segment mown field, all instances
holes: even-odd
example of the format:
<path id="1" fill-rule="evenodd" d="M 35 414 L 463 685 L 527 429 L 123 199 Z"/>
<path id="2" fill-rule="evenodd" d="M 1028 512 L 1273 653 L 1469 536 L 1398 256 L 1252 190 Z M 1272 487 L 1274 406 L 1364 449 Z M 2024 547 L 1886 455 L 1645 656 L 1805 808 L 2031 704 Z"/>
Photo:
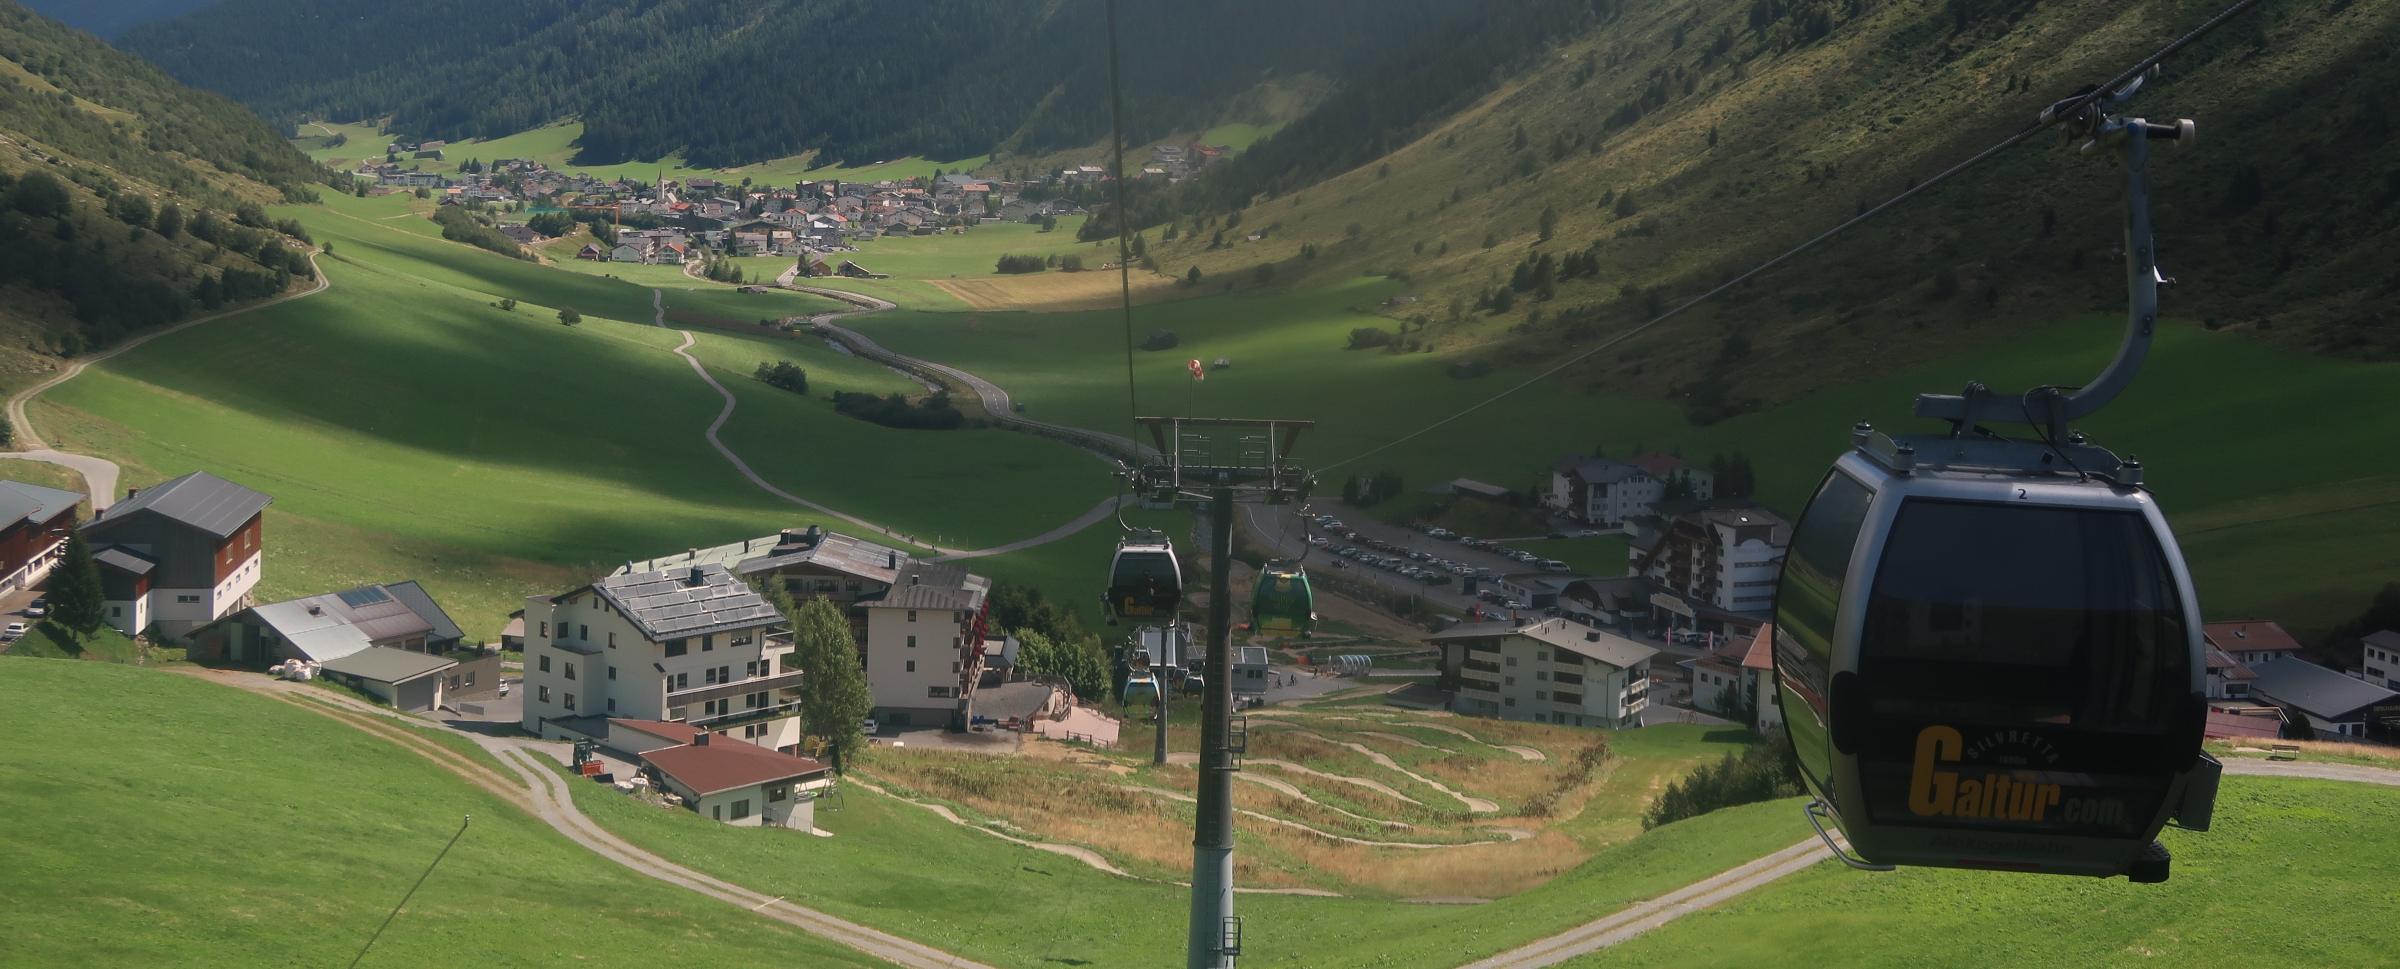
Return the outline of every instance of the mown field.
<path id="1" fill-rule="evenodd" d="M 391 743 L 283 703 L 168 672 L 88 662 L 0 658 L 0 729 L 11 741 L 0 762 L 0 869 L 9 935 L 0 962 L 10 966 L 135 965 L 226 967 L 347 965 L 469 814 L 474 822 L 362 963 L 366 965 L 571 965 L 633 951 L 678 964 L 740 966 L 881 966 L 850 949 L 628 871 L 566 840 L 523 812 Z"/>
<path id="2" fill-rule="evenodd" d="M 1362 311 L 1405 289 L 1393 281 L 1364 278 L 1311 291 L 1258 299 L 1222 295 L 1139 308 L 1135 327 L 1173 329 L 1183 345 L 1167 352 L 1133 352 L 1141 410 L 1150 413 L 1314 419 L 1300 453 L 1335 490 L 1345 475 L 1397 470 L 1413 488 L 1463 475 L 1518 488 L 1547 487 L 1547 463 L 1569 453 L 1669 451 L 1698 462 L 1741 451 L 1754 461 L 1764 502 L 1795 514 L 1859 418 L 1890 430 L 1927 429 L 1906 415 L 1917 392 L 1954 392 L 1974 378 L 2000 389 L 2082 380 L 2101 369 L 2122 333 L 2120 320 L 2083 317 L 1984 353 L 1822 391 L 1783 407 L 1696 428 L 1668 401 L 1584 394 L 1546 380 L 1433 428 L 1529 376 L 1508 370 L 1464 381 L 1450 376 L 1448 355 L 1345 349 L 1350 329 L 1390 323 Z M 2144 460 L 2152 486 L 2182 532 L 2210 616 L 2265 615 L 2302 629 L 2321 629 L 2354 613 L 2390 575 L 2384 552 L 2400 533 L 2400 452 L 2356 444 L 2400 436 L 2400 365 L 2348 363 L 2283 352 L 2243 335 L 2170 324 L 2142 377 L 2118 402 L 2083 425 L 2097 442 Z M 891 347 L 964 367 L 1006 387 L 1042 419 L 1106 429 L 1126 424 L 1122 322 L 1115 313 L 961 313 L 906 310 L 859 319 L 858 327 Z M 1234 364 L 1195 384 L 1183 370 L 1186 359 L 1221 357 Z"/>
<path id="3" fill-rule="evenodd" d="M 2222 966 L 2299 967 L 2389 965 L 2393 937 L 2386 925 L 2357 917 L 2361 911 L 2388 911 L 2397 900 L 2385 860 L 2400 852 L 2400 798 L 2389 788 L 2343 782 L 2234 776 L 2225 778 L 2212 831 L 2202 834 L 2167 831 L 2164 839 L 2175 855 L 2173 877 L 2163 885 L 2133 885 L 2121 879 L 2098 880 L 1930 870 L 1860 873 L 1826 862 L 1713 911 L 1696 914 L 1615 948 L 1565 964 L 1573 968 L 1673 966 L 1679 969 L 1845 966 Z"/>
<path id="4" fill-rule="evenodd" d="M 270 526 L 279 538 L 263 595 L 282 597 L 362 582 L 421 577 L 475 636 L 492 636 L 522 596 L 586 578 L 620 561 L 812 523 L 839 524 L 770 496 L 743 479 L 701 439 L 723 400 L 668 351 L 683 335 L 650 326 L 650 289 L 534 265 L 427 238 L 415 217 L 385 218 L 365 199 L 355 219 L 334 205 L 290 208 L 335 255 L 319 260 L 334 286 L 326 293 L 194 327 L 112 359 L 36 401 L 34 420 L 63 446 L 105 455 L 127 466 L 128 484 L 143 484 L 201 468 L 276 495 Z M 898 432 L 835 415 L 824 397 L 833 390 L 904 391 L 914 384 L 810 340 L 783 340 L 698 330 L 699 353 L 740 403 L 721 435 L 761 473 L 791 492 L 957 547 L 983 547 L 1032 536 L 1076 517 L 1114 490 L 1102 464 L 1066 446 L 998 431 Z M 795 359 L 816 378 L 806 398 L 749 379 L 761 359 Z M 574 304 L 586 315 L 578 328 L 558 325 L 554 308 Z M 493 305 L 503 296 L 521 300 L 512 312 Z"/>

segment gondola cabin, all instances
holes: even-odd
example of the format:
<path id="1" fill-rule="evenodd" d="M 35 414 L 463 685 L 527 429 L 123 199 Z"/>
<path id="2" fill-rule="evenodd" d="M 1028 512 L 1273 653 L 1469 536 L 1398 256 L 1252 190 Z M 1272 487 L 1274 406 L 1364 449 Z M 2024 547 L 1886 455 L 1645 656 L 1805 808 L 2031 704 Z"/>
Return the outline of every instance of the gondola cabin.
<path id="1" fill-rule="evenodd" d="M 1149 700 L 1154 702 L 1160 695 L 1157 681 L 1148 670 L 1136 670 L 1129 674 L 1124 688 L 1122 702 L 1129 706 L 1140 700 Z"/>
<path id="2" fill-rule="evenodd" d="M 2170 820 L 2205 829 L 2215 790 L 2216 764 L 2200 750 L 2205 713 L 2203 648 L 2192 584 L 2167 523 L 2149 493 L 2085 471 L 2120 467 L 2101 449 L 2004 441 L 1923 439 L 1926 461 L 1907 443 L 1864 433 L 1821 483 L 1795 530 L 1776 601 L 1773 656 L 1789 733 L 1808 786 L 1863 860 L 1871 864 L 1975 868 L 2165 880 L 2168 860 L 2153 839 Z"/>
<path id="3" fill-rule="evenodd" d="M 1182 577 L 1172 543 L 1162 535 L 1147 532 L 1121 541 L 1112 559 L 1108 587 L 1104 595 L 1104 602 L 1112 625 L 1121 617 L 1145 623 L 1168 621 L 1174 616 L 1182 598 Z"/>
<path id="4" fill-rule="evenodd" d="M 1317 622 L 1313 607 L 1313 595 L 1307 574 L 1299 565 L 1287 562 L 1268 562 L 1262 570 L 1253 591 L 1252 616 L 1254 631 L 1267 636 L 1306 638 L 1312 636 Z"/>

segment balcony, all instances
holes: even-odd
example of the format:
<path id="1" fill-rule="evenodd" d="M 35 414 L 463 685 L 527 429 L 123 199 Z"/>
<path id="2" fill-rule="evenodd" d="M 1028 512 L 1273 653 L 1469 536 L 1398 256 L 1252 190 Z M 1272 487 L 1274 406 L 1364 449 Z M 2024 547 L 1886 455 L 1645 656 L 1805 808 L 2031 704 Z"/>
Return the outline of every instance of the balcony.
<path id="1" fill-rule="evenodd" d="M 685 722 L 694 728 L 713 731 L 719 731 L 750 724 L 799 716 L 801 712 L 801 706 L 797 700 L 786 700 L 766 707 L 740 710 L 712 717 L 689 718 Z"/>
<path id="2" fill-rule="evenodd" d="M 781 690 L 796 690 L 800 685 L 803 674 L 796 671 L 769 676 L 758 677 L 670 693 L 666 697 L 668 707 L 697 706 L 709 701 L 742 696 L 753 693 Z"/>
<path id="3" fill-rule="evenodd" d="M 1574 707 L 1580 709 L 1584 699 L 1580 694 L 1553 692 L 1551 696 L 1552 701 L 1560 705 Z"/>
<path id="4" fill-rule="evenodd" d="M 1498 674 L 1501 670 L 1500 665 L 1496 663 L 1471 659 L 1461 661 L 1464 669 Z"/>
<path id="5" fill-rule="evenodd" d="M 1461 691 L 1487 693 L 1496 696 L 1499 690 L 1499 684 L 1494 681 L 1469 679 L 1461 679 L 1460 684 Z"/>

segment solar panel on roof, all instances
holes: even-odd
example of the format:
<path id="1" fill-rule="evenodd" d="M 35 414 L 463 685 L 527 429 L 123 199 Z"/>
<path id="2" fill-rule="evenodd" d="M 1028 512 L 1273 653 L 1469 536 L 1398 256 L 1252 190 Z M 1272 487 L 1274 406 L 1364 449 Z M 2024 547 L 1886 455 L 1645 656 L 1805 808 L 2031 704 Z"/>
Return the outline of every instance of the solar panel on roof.
<path id="1" fill-rule="evenodd" d="M 337 593 L 337 597 L 346 604 L 352 607 L 360 607 L 375 603 L 390 601 L 391 597 L 382 588 L 369 586 Z"/>

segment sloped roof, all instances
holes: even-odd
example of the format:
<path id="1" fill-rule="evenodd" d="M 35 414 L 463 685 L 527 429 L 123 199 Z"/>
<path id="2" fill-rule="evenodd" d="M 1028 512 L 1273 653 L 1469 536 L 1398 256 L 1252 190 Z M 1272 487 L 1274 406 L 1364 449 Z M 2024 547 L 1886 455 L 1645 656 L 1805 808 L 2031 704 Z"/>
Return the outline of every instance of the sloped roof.
<path id="1" fill-rule="evenodd" d="M 701 796 L 787 780 L 805 780 L 824 774 L 829 768 L 815 760 L 785 754 L 729 738 L 717 738 L 711 743 L 664 748 L 639 755 L 640 759 Z"/>
<path id="2" fill-rule="evenodd" d="M 86 496 L 79 493 L 48 488 L 11 480 L 0 480 L 0 522 L 11 523 L 23 520 L 43 521 L 56 515 L 60 510 L 70 508 Z"/>
<path id="3" fill-rule="evenodd" d="M 1588 483 L 1601 484 L 1614 483 L 1644 472 L 1640 469 L 1623 463 L 1600 458 L 1587 458 L 1578 455 L 1553 463 L 1552 468 L 1557 473 L 1573 475 Z"/>
<path id="4" fill-rule="evenodd" d="M 2206 649 L 2206 668 L 2211 671 L 2222 671 L 2220 674 L 2231 680 L 2255 680 L 2259 675 L 2244 663 L 2212 645 Z"/>
<path id="5" fill-rule="evenodd" d="M 2326 719 L 2339 721 L 2365 708 L 2400 700 L 2400 693 L 2353 678 L 2328 668 L 2293 657 L 2282 657 L 2253 666 L 2257 676 L 2251 687 L 2252 695 L 2274 700 Z"/>
<path id="6" fill-rule="evenodd" d="M 2303 647 L 2294 637 L 2271 620 L 2242 620 L 2204 623 L 2203 633 L 2208 642 L 2237 657 L 2246 652 L 2273 651 L 2299 651 Z"/>
<path id="7" fill-rule="evenodd" d="M 323 663 L 368 649 L 371 642 L 426 634 L 429 639 L 440 640 L 442 626 L 457 629 L 413 580 L 404 584 L 414 595 L 399 594 L 396 586 L 372 585 L 256 606 L 250 612 L 313 661 Z M 410 599 L 421 599 L 433 616 L 422 615 Z"/>
<path id="8" fill-rule="evenodd" d="M 223 538 L 233 534 L 273 500 L 270 496 L 204 472 L 195 472 L 143 490 L 111 505 L 105 512 L 81 527 L 89 529 L 124 520 L 145 510 Z"/>
<path id="9" fill-rule="evenodd" d="M 399 683 L 439 672 L 457 666 L 457 662 L 441 656 L 385 647 L 371 647 L 321 662 L 325 670 L 387 683 Z"/>
<path id="10" fill-rule="evenodd" d="M 631 719 L 609 718 L 608 722 L 612 731 L 621 728 L 681 744 L 689 744 L 699 731 L 688 723 Z"/>
<path id="11" fill-rule="evenodd" d="M 2400 651 L 2400 632 L 2389 630 L 2382 630 L 2363 637 L 2362 642 L 2383 649 L 2393 651 Z"/>
<path id="12" fill-rule="evenodd" d="M 811 565 L 885 584 L 892 584 L 900 566 L 913 558 L 900 550 L 864 541 L 851 536 L 814 527 L 807 529 L 787 529 L 774 535 L 647 560 L 629 561 L 615 571 L 621 575 L 708 564 L 724 566 L 743 576 L 803 565 Z"/>
<path id="13" fill-rule="evenodd" d="M 722 565 L 708 564 L 675 569 L 608 576 L 590 587 L 614 605 L 652 641 L 663 641 L 726 630 L 761 626 L 781 620 L 781 614 Z"/>
<path id="14" fill-rule="evenodd" d="M 1517 627 L 1509 621 L 1498 621 L 1462 624 L 1428 637 L 1429 642 L 1504 637 L 1520 635 L 1621 668 L 1629 668 L 1658 654 L 1659 650 L 1611 633 L 1571 623 L 1561 618 L 1553 618 Z"/>
<path id="15" fill-rule="evenodd" d="M 1270 664 L 1269 650 L 1265 647 L 1255 646 L 1243 646 L 1237 655 L 1237 662 L 1242 665 L 1265 666 Z"/>
<path id="16" fill-rule="evenodd" d="M 382 587 L 431 626 L 431 637 L 440 640 L 459 640 L 464 638 L 464 632 L 431 597 L 415 579 Z M 522 616 L 517 619 L 520 636 L 522 629 Z"/>
<path id="17" fill-rule="evenodd" d="M 1740 664 L 1744 669 L 1773 670 L 1772 660 L 1774 624 L 1770 623 L 1761 626 L 1758 633 L 1750 642 Z"/>
<path id="18" fill-rule="evenodd" d="M 1637 468 L 1655 478 L 1665 478 L 1673 472 L 1688 467 L 1687 462 L 1669 455 L 1653 452 L 1647 452 L 1626 459 L 1625 463 Z"/>
<path id="19" fill-rule="evenodd" d="M 2280 718 L 2248 716 L 2212 709 L 2207 711 L 2204 735 L 2211 738 L 2234 738 L 2245 737 L 2265 739 L 2279 738 L 2282 725 Z"/>
<path id="20" fill-rule="evenodd" d="M 981 607 L 990 581 L 968 571 L 964 565 L 935 563 L 906 559 L 894 575 L 891 588 L 880 597 L 864 597 L 861 601 L 884 608 L 973 610 Z"/>

